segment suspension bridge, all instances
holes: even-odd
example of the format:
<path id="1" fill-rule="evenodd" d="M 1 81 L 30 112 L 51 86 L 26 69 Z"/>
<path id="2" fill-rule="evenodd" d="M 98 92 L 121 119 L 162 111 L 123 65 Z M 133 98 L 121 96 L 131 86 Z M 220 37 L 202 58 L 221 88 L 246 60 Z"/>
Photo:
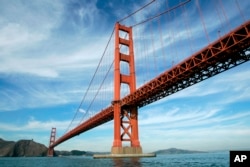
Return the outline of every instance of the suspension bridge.
<path id="1" fill-rule="evenodd" d="M 193 5 L 198 14 L 199 26 L 202 33 L 200 36 L 205 37 L 198 40 L 203 42 L 198 48 L 195 39 L 194 30 L 191 28 L 195 21 L 189 17 L 186 7 L 190 5 L 190 1 L 184 1 L 172 6 L 167 3 L 165 9 L 156 13 L 146 18 L 141 17 L 134 19 L 140 12 L 147 11 L 154 3 L 158 3 L 154 9 L 159 9 L 159 2 L 153 0 L 126 17 L 118 21 L 115 26 L 110 38 L 92 79 L 69 127 L 64 135 L 56 139 L 56 128 L 52 128 L 49 145 L 48 156 L 53 156 L 55 147 L 69 139 L 112 120 L 114 123 L 114 138 L 111 153 L 115 155 L 123 154 L 131 154 L 138 155 L 142 154 L 142 147 L 139 139 L 138 114 L 138 110 L 143 107 L 211 77 L 237 66 L 250 60 L 250 22 L 241 10 L 238 0 L 234 2 L 234 10 L 238 13 L 237 18 L 242 19 L 241 23 L 233 27 L 229 19 L 223 4 L 220 0 L 212 7 L 217 18 L 214 18 L 221 27 L 217 32 L 217 36 L 210 29 L 204 18 L 204 14 L 198 0 Z M 176 31 L 177 27 L 182 27 L 186 32 L 180 36 Z M 80 119 L 75 126 L 74 121 L 78 118 L 77 114 L 82 114 Z M 129 147 L 124 147 L 124 143 L 130 143 Z M 166 55 L 172 55 L 172 57 L 166 57 Z M 99 83 L 97 87 L 95 83 Z M 125 22 L 130 19 L 130 22 Z"/>

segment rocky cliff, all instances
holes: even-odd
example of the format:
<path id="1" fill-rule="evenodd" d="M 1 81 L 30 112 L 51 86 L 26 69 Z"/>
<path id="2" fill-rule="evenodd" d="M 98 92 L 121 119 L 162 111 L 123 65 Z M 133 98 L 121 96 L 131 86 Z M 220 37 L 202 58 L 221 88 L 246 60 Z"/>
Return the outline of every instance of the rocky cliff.
<path id="1" fill-rule="evenodd" d="M 45 145 L 38 143 L 37 143 L 32 140 L 21 140 L 17 142 L 10 141 L 6 141 L 2 139 L 0 139 L 0 157 L 21 157 L 25 156 L 27 157 L 34 156 L 38 157 L 39 156 L 47 156 L 47 148 Z"/>
<path id="2" fill-rule="evenodd" d="M 11 141 L 5 141 L 2 139 L 0 139 L 0 157 L 6 157 L 13 156 L 14 146 L 15 148 L 15 142 Z"/>

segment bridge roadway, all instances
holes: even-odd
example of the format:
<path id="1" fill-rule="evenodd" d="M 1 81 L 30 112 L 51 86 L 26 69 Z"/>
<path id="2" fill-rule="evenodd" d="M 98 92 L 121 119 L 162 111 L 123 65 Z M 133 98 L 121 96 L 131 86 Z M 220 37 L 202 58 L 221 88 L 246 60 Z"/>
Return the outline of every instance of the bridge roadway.
<path id="1" fill-rule="evenodd" d="M 121 103 L 122 107 L 134 105 L 141 107 L 163 98 L 176 92 L 181 90 L 194 84 L 202 81 L 215 75 L 225 71 L 231 68 L 250 60 L 250 21 L 248 21 L 243 24 L 220 38 L 201 50 L 195 53 L 183 61 L 164 72 L 158 76 L 137 89 L 134 93 L 128 95 L 121 99 Z M 112 105 L 101 111 L 78 126 L 61 137 L 52 144 L 49 148 L 53 148 L 63 142 L 79 134 L 96 127 L 109 121 L 113 119 L 113 107 Z"/>

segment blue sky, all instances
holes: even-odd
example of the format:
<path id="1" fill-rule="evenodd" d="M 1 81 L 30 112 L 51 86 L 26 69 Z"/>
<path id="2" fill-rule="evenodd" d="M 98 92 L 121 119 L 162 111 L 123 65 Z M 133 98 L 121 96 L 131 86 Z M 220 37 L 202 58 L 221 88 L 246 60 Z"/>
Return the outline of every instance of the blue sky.
<path id="1" fill-rule="evenodd" d="M 57 137 L 62 135 L 68 127 L 78 108 L 105 48 L 116 21 L 126 16 L 148 2 L 149 0 L 134 1 L 130 0 L 113 1 L 92 0 L 69 0 L 59 1 L 42 0 L 26 1 L 18 0 L 14 1 L 0 0 L 0 138 L 7 140 L 33 139 L 38 142 L 48 145 L 51 127 L 57 127 Z M 146 153 L 160 149 L 173 147 L 207 151 L 216 150 L 249 149 L 250 141 L 250 73 L 249 62 L 237 67 L 188 88 L 145 107 L 139 109 L 139 133 L 141 145 Z M 209 38 L 207 40 L 197 7 L 198 1 L 192 1 L 182 8 L 165 15 L 159 20 L 154 20 L 146 24 L 134 27 L 135 52 L 137 79 L 137 87 L 183 59 L 241 24 L 250 18 L 250 1 L 231 0 L 219 1 L 199 1 Z M 113 140 L 113 120 L 101 126 L 75 137 L 55 148 L 59 150 L 70 150 L 74 149 L 98 151 L 110 151 Z M 176 1 L 158 1 L 157 1 L 143 11 L 121 23 L 128 25 L 132 25 L 164 10 L 164 7 L 171 7 L 177 5 Z M 102 95 L 99 99 L 108 96 L 104 102 L 96 102 L 101 108 L 107 106 L 112 99 L 112 73 L 104 88 L 108 93 Z M 86 110 L 88 99 L 86 100 L 77 114 L 76 121 L 70 128 L 77 124 Z M 112 63 L 112 57 L 106 56 L 103 65 Z M 107 53 L 112 56 L 113 44 L 112 41 Z M 93 89 L 98 88 L 98 80 L 94 80 Z M 90 115 L 96 113 L 98 109 L 90 108 Z M 100 70 L 107 71 L 108 64 Z"/>

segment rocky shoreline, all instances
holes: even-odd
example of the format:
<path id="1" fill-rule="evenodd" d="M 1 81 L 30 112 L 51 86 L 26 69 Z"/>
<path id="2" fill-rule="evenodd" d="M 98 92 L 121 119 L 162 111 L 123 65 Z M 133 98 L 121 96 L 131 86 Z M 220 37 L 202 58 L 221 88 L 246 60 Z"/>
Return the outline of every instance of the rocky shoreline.
<path id="1" fill-rule="evenodd" d="M 48 148 L 44 145 L 36 142 L 32 140 L 20 140 L 16 142 L 12 141 L 6 141 L 0 138 L 0 157 L 42 157 L 47 156 L 47 154 Z M 59 151 L 55 150 L 54 156 L 91 156 L 97 152 L 83 151 L 76 150 L 68 151 Z"/>
<path id="2" fill-rule="evenodd" d="M 6 141 L 0 138 L 0 157 L 42 157 L 47 156 L 47 154 L 48 148 L 44 145 L 36 142 L 32 140 L 20 140 L 16 142 L 12 141 Z M 59 151 L 55 150 L 55 152 L 54 156 L 92 156 L 95 154 L 100 154 L 100 152 L 81 151 L 77 150 L 67 151 Z M 170 148 L 168 149 L 159 150 L 153 153 L 158 154 L 183 154 L 202 153 L 206 153 L 201 151 L 196 151 L 186 150 L 174 148 Z M 105 154 L 109 154 L 106 151 Z M 104 152 L 101 153 L 104 154 Z"/>
<path id="3" fill-rule="evenodd" d="M 2 139 L 0 139 L 0 157 L 36 157 L 47 156 L 47 152 L 48 148 L 44 145 L 39 143 L 37 143 L 32 140 L 20 140 L 16 142 L 12 141 L 6 141 Z"/>

